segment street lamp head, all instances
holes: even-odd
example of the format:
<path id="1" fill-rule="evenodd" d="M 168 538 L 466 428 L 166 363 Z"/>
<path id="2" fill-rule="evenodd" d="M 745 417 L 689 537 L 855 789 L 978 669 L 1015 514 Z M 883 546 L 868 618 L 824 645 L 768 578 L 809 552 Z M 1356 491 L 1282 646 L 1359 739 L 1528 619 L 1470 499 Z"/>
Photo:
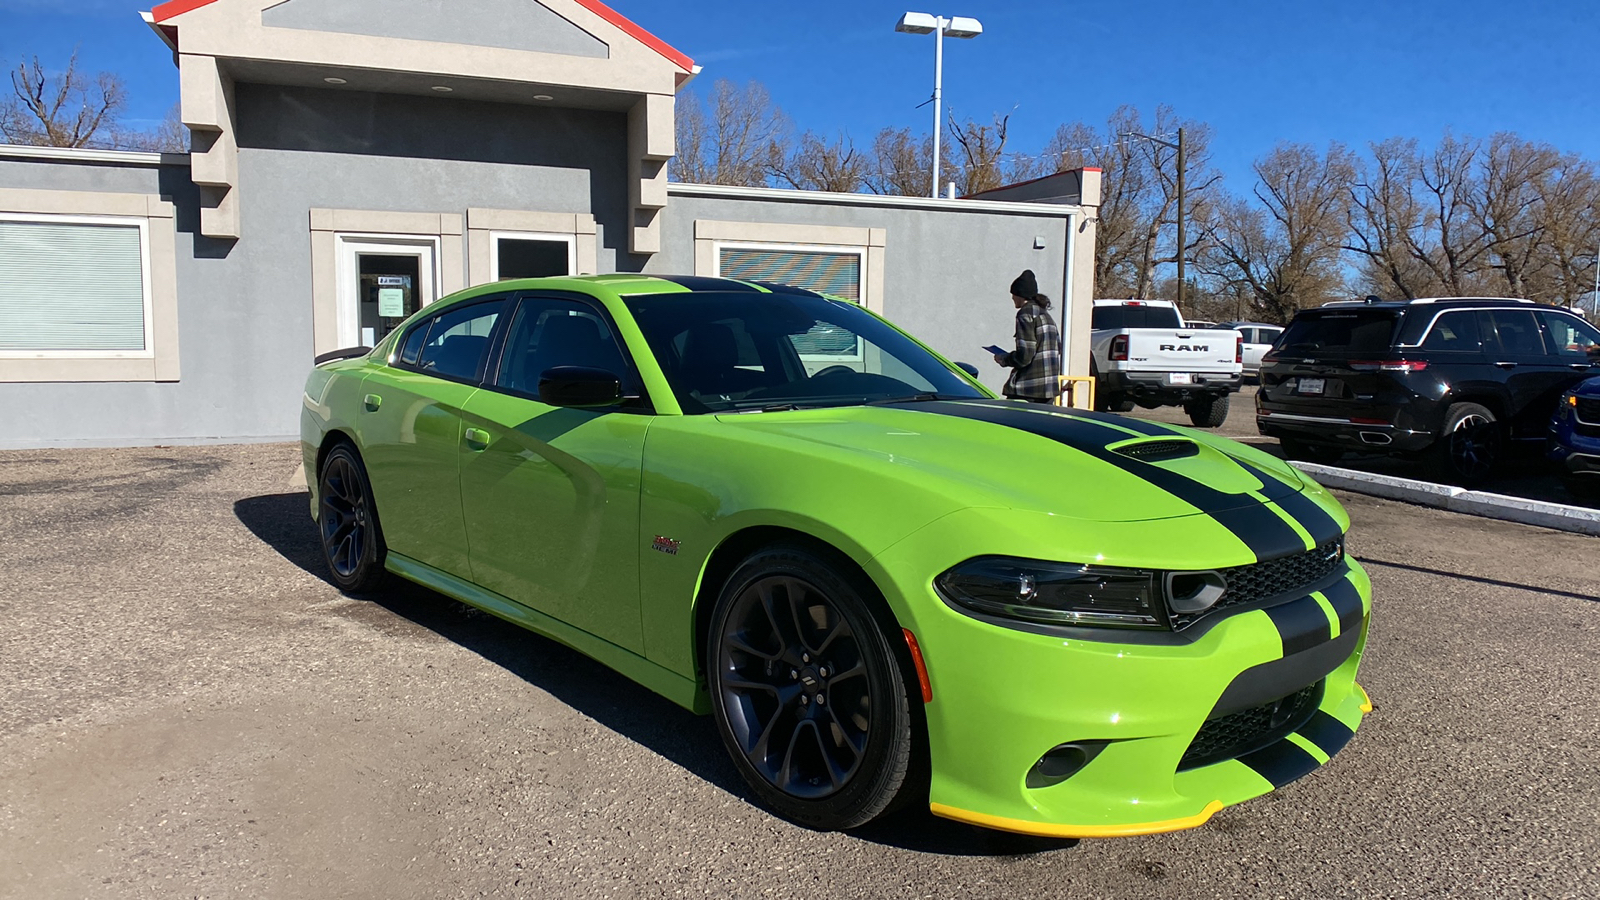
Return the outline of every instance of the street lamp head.
<path id="1" fill-rule="evenodd" d="M 938 18 L 930 14 L 914 12 L 906 12 L 898 21 L 895 30 L 900 33 L 919 34 L 927 34 L 932 33 L 938 28 Z"/>
<path id="2" fill-rule="evenodd" d="M 983 28 L 978 19 L 966 17 L 952 17 L 948 22 L 945 32 L 948 37 L 970 39 L 982 34 Z"/>

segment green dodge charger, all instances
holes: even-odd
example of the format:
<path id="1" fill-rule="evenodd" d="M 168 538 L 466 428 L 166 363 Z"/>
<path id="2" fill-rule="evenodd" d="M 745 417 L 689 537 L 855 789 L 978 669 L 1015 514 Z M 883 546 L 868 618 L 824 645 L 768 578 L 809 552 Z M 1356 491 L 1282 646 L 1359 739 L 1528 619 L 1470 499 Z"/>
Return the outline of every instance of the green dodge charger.
<path id="1" fill-rule="evenodd" d="M 732 760 L 758 798 L 780 814 L 815 829 L 852 829 L 906 803 L 988 828 L 1059 837 L 1120 836 L 1182 829 L 1315 770 L 1343 747 L 1372 706 L 1355 679 L 1369 624 L 1370 580 L 1343 551 L 1348 516 L 1323 489 L 1278 459 L 1206 433 L 1115 416 L 1001 400 L 930 349 L 856 304 L 791 287 L 722 279 L 623 275 L 500 282 L 467 290 L 422 309 L 369 349 L 321 357 L 306 383 L 301 432 L 312 505 L 333 581 L 351 593 L 371 592 L 392 572 L 575 648 L 691 710 L 712 715 Z"/>

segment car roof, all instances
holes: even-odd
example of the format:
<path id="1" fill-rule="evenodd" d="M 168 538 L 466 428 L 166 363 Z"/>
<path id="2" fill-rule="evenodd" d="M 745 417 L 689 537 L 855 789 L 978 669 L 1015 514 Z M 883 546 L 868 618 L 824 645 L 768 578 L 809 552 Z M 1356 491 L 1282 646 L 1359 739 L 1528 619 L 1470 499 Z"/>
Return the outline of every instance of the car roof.
<path id="1" fill-rule="evenodd" d="M 1228 328 L 1238 328 L 1242 327 L 1261 328 L 1272 328 L 1281 329 L 1286 326 L 1271 323 L 1248 321 L 1239 321 L 1237 322 L 1227 322 L 1221 323 L 1221 327 Z"/>
<path id="2" fill-rule="evenodd" d="M 1529 300 L 1520 298 L 1468 297 L 1430 297 L 1408 300 L 1365 300 L 1331 301 L 1315 309 L 1342 309 L 1365 308 L 1398 310 L 1423 305 L 1470 307 L 1515 305 L 1540 306 Z M 1303 310 L 1300 312 L 1307 312 L 1315 310 Z"/>
<path id="3" fill-rule="evenodd" d="M 614 273 L 602 275 L 558 276 L 547 278 L 514 279 L 495 283 L 498 289 L 535 289 L 543 287 L 570 287 L 574 282 L 605 287 L 612 292 L 622 296 L 653 294 L 683 294 L 701 292 L 739 292 L 772 294 L 777 293 L 820 297 L 824 295 L 803 288 L 775 282 L 689 275 L 657 275 L 630 273 Z"/>

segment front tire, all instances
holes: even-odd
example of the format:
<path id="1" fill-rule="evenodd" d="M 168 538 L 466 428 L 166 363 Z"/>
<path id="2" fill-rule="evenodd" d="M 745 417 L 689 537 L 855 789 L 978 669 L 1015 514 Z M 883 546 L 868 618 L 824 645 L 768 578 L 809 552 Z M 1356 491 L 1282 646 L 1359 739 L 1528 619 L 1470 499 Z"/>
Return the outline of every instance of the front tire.
<path id="1" fill-rule="evenodd" d="M 385 578 L 384 562 L 386 551 L 366 470 L 354 447 L 346 443 L 341 443 L 328 452 L 319 469 L 319 507 L 318 524 L 321 543 L 332 581 L 345 593 L 362 593 L 376 589 Z"/>
<path id="2" fill-rule="evenodd" d="M 1488 408 L 1475 403 L 1456 403 L 1449 406 L 1445 415 L 1443 432 L 1431 449 L 1432 467 L 1438 476 L 1446 482 L 1467 486 L 1479 484 L 1491 474 L 1499 459 L 1502 427 Z"/>
<path id="3" fill-rule="evenodd" d="M 1184 409 L 1194 426 L 1205 428 L 1218 428 L 1226 421 L 1230 406 L 1230 396 L 1226 394 L 1221 395 L 1209 395 L 1188 401 L 1184 405 Z"/>
<path id="4" fill-rule="evenodd" d="M 851 579 L 838 566 L 803 546 L 779 545 L 759 551 L 744 561 L 725 584 L 712 613 L 705 661 L 714 722 L 737 769 L 763 803 L 792 821 L 821 831 L 861 827 L 896 806 L 905 793 L 912 762 L 911 700 L 907 683 L 880 623 Z"/>

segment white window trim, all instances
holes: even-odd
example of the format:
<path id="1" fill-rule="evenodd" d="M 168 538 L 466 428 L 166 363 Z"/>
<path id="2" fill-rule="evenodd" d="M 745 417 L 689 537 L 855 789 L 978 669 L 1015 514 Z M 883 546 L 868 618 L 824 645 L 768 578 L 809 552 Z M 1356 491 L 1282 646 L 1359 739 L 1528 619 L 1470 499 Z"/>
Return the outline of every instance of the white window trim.
<path id="1" fill-rule="evenodd" d="M 360 343 L 359 298 L 351 293 L 357 273 L 349 268 L 356 256 L 363 252 L 373 252 L 374 248 L 393 247 L 397 252 L 393 255 L 413 255 L 427 258 L 427 293 L 417 309 L 424 308 L 440 298 L 441 240 L 440 236 L 390 234 L 386 233 L 336 232 L 334 236 L 338 255 L 336 264 L 338 305 L 335 316 L 339 344 L 348 341 L 347 332 L 355 332 L 353 347 Z"/>
<path id="2" fill-rule="evenodd" d="M 9 188 L 0 188 L 0 211 L 11 218 L 31 221 L 64 220 L 117 220 L 117 224 L 140 224 L 142 267 L 146 300 L 145 351 L 9 351 L 0 356 L 0 383 L 81 382 L 175 382 L 180 380 L 175 205 L 156 194 Z"/>
<path id="3" fill-rule="evenodd" d="M 578 275 L 577 246 L 576 234 L 569 233 L 503 230 L 493 230 L 488 232 L 489 244 L 489 269 L 492 281 L 501 281 L 500 271 L 499 244 L 501 239 L 518 240 L 533 240 L 565 243 L 567 248 L 567 275 Z"/>
<path id="4" fill-rule="evenodd" d="M 0 350 L 0 359 L 154 359 L 154 307 L 152 287 L 149 224 L 148 218 L 121 216 L 81 216 L 19 213 L 0 213 L 0 221 L 16 221 L 46 224 L 73 224 L 135 227 L 139 233 L 142 301 L 142 350 Z"/>
<path id="5" fill-rule="evenodd" d="M 760 222 L 738 222 L 700 219 L 694 224 L 694 274 L 716 277 L 720 269 L 720 247 L 860 253 L 862 259 L 859 303 L 865 308 L 882 316 L 884 309 L 886 228 Z"/>
<path id="6" fill-rule="evenodd" d="M 354 235 L 401 240 L 435 239 L 438 249 L 435 261 L 435 298 L 447 296 L 466 286 L 463 247 L 463 216 L 457 214 L 311 208 L 309 212 L 311 245 L 312 309 L 312 350 L 315 355 L 339 349 L 340 236 Z"/>
<path id="7" fill-rule="evenodd" d="M 749 241 L 712 241 L 714 277 L 721 277 L 721 252 L 725 249 L 735 249 L 810 252 L 856 255 L 859 260 L 858 267 L 857 304 L 864 307 L 867 295 L 868 247 L 861 246 L 814 244 L 795 244 Z M 830 362 L 845 363 L 860 362 L 864 360 L 862 340 L 858 337 L 856 341 L 856 351 L 852 354 L 817 354 L 799 353 L 802 362 Z"/>
<path id="8" fill-rule="evenodd" d="M 465 218 L 468 250 L 467 273 L 471 286 L 495 283 L 498 279 L 498 250 L 493 236 L 498 233 L 572 239 L 569 270 L 572 275 L 590 275 L 598 273 L 598 227 L 591 213 L 561 213 L 469 207 Z"/>

